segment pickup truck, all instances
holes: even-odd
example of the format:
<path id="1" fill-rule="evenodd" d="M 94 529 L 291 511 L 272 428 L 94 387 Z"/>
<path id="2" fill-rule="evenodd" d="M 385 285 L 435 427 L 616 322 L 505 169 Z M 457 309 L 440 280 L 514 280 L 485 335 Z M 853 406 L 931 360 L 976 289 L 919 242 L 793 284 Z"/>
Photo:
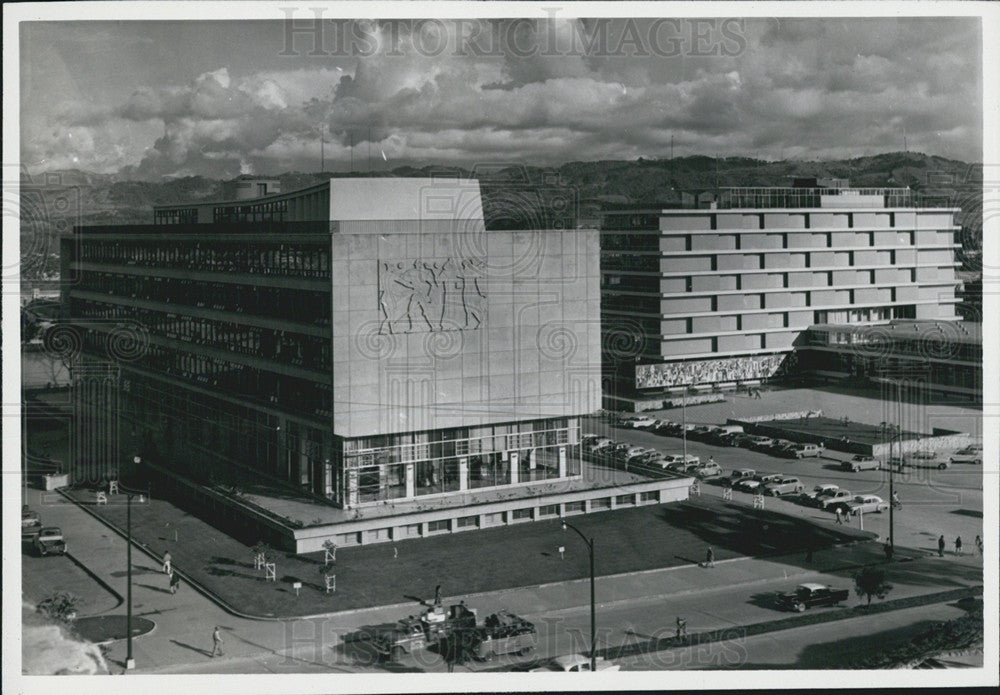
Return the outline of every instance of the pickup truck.
<path id="1" fill-rule="evenodd" d="M 835 589 L 829 586 L 815 583 L 805 583 L 800 585 L 793 591 L 778 594 L 776 602 L 779 608 L 803 612 L 808 608 L 820 606 L 835 606 L 848 599 L 849 595 L 849 589 Z"/>
<path id="2" fill-rule="evenodd" d="M 844 461 L 841 465 L 841 469 L 847 471 L 855 472 L 863 470 L 878 470 L 880 467 L 880 462 L 872 456 L 862 455 L 859 454 L 854 456 L 850 461 Z"/>

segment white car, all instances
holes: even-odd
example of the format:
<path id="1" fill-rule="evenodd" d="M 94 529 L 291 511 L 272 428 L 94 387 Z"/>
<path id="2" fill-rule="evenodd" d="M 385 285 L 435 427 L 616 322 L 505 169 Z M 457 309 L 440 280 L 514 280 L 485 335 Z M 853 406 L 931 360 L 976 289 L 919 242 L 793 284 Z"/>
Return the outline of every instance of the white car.
<path id="1" fill-rule="evenodd" d="M 719 465 L 714 462 L 708 462 L 697 465 L 694 469 L 695 476 L 702 479 L 721 475 L 722 471 Z"/>
<path id="2" fill-rule="evenodd" d="M 656 422 L 654 418 L 646 416 L 638 416 L 634 417 L 630 417 L 623 422 L 623 426 L 635 428 L 644 428 L 653 426 Z"/>
<path id="3" fill-rule="evenodd" d="M 778 496 L 785 494 L 790 494 L 801 493 L 804 489 L 804 485 L 797 477 L 783 477 L 778 481 L 766 484 L 764 492 L 769 495 Z"/>
<path id="4" fill-rule="evenodd" d="M 982 446 L 970 446 L 956 452 L 950 456 L 950 461 L 952 464 L 959 463 L 966 463 L 982 465 Z"/>
<path id="5" fill-rule="evenodd" d="M 871 456 L 858 454 L 854 456 L 850 461 L 844 461 L 841 465 L 842 470 L 854 472 L 865 470 L 879 470 L 881 466 L 878 460 Z"/>
<path id="6" fill-rule="evenodd" d="M 939 459 L 936 452 L 924 451 L 916 451 L 904 456 L 904 464 L 914 467 L 935 467 L 939 469 L 945 469 L 949 467 L 950 462 L 943 459 Z"/>
<path id="7" fill-rule="evenodd" d="M 744 492 L 750 494 L 754 494 L 763 490 L 762 483 L 759 481 L 751 479 L 742 479 L 733 484 L 733 490 Z"/>
<path id="8" fill-rule="evenodd" d="M 853 515 L 861 513 L 880 513 L 889 509 L 889 504 L 884 501 L 879 497 L 874 495 L 857 495 L 850 501 L 846 503 L 845 511 Z"/>
<path id="9" fill-rule="evenodd" d="M 837 489 L 821 497 L 817 498 L 817 505 L 822 509 L 828 509 L 832 511 L 836 505 L 843 505 L 852 499 L 852 492 L 842 489 Z"/>
<path id="10" fill-rule="evenodd" d="M 591 662 L 590 657 L 580 654 L 574 654 L 554 658 L 545 666 L 532 668 L 530 672 L 591 672 Z M 597 657 L 595 661 L 596 671 L 620 671 L 621 665 L 606 661 L 603 657 Z"/>

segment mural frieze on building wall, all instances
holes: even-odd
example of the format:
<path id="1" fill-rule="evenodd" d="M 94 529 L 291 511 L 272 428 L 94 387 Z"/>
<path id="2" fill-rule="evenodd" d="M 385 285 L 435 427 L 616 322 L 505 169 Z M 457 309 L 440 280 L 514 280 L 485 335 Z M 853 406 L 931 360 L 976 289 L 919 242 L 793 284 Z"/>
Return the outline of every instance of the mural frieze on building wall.
<path id="1" fill-rule="evenodd" d="M 786 355 L 752 356 L 690 362 L 643 365 L 636 366 L 635 380 L 637 389 L 648 388 L 767 379 L 786 373 L 794 368 L 796 356 L 793 352 Z"/>
<path id="2" fill-rule="evenodd" d="M 380 334 L 398 334 L 472 330 L 480 328 L 485 320 L 486 308 L 486 297 L 483 285 L 485 261 L 481 259 L 459 259 L 449 258 L 440 260 L 380 261 L 378 283 L 379 290 Z"/>

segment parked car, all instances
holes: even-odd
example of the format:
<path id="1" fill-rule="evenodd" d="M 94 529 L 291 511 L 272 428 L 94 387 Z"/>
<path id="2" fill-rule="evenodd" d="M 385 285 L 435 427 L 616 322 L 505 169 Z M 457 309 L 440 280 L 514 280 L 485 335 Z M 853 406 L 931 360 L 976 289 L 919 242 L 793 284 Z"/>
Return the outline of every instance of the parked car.
<path id="1" fill-rule="evenodd" d="M 676 436 L 680 434 L 681 428 L 680 424 L 669 421 L 663 421 L 660 425 L 656 426 L 653 431 L 657 434 L 665 436 Z"/>
<path id="2" fill-rule="evenodd" d="M 696 477 L 703 479 L 716 476 L 721 475 L 722 471 L 719 465 L 714 462 L 707 462 L 698 465 L 693 471 Z"/>
<path id="3" fill-rule="evenodd" d="M 706 441 L 709 437 L 713 428 L 706 426 L 696 426 L 688 432 L 687 436 L 689 438 L 701 441 Z"/>
<path id="4" fill-rule="evenodd" d="M 38 512 L 26 507 L 22 509 L 22 542 L 33 542 L 37 536 L 42 527 Z"/>
<path id="5" fill-rule="evenodd" d="M 743 445 L 748 448 L 756 450 L 765 450 L 773 444 L 774 440 L 771 438 L 765 436 L 755 435 L 750 435 Z"/>
<path id="6" fill-rule="evenodd" d="M 852 515 L 856 515 L 860 513 L 879 513 L 889 509 L 889 504 L 876 495 L 858 495 L 846 504 L 846 511 Z"/>
<path id="7" fill-rule="evenodd" d="M 634 458 L 643 454 L 649 453 L 651 450 L 645 447 L 637 446 L 631 446 L 617 452 L 614 456 L 615 460 L 620 463 L 625 463 L 629 462 Z"/>
<path id="8" fill-rule="evenodd" d="M 595 453 L 614 443 L 611 439 L 606 437 L 595 437 L 594 438 L 585 440 L 583 444 L 584 450 L 591 453 Z"/>
<path id="9" fill-rule="evenodd" d="M 836 606 L 849 598 L 849 589 L 835 589 L 829 586 L 816 583 L 803 583 L 791 592 L 779 593 L 777 597 L 777 605 L 781 608 L 803 612 L 808 608 L 822 606 Z"/>
<path id="10" fill-rule="evenodd" d="M 732 488 L 737 491 L 753 494 L 762 491 L 762 484 L 760 481 L 749 478 L 744 478 L 733 483 Z"/>
<path id="11" fill-rule="evenodd" d="M 700 463 L 700 459 L 697 455 L 680 453 L 682 454 L 664 454 L 663 457 L 668 463 L 668 464 L 681 463 L 685 465 L 697 465 Z"/>
<path id="12" fill-rule="evenodd" d="M 622 422 L 622 427 L 629 427 L 637 429 L 645 428 L 653 426 L 656 422 L 654 418 L 647 416 L 637 416 L 628 418 Z"/>
<path id="13" fill-rule="evenodd" d="M 790 452 L 795 445 L 795 443 L 791 441 L 783 439 L 775 439 L 772 443 L 766 450 L 771 454 L 777 456 L 785 456 L 790 455 Z"/>
<path id="14" fill-rule="evenodd" d="M 796 477 L 782 477 L 780 480 L 766 484 L 764 492 L 769 495 L 775 496 L 779 496 L 787 494 L 795 494 L 804 491 L 804 484 Z"/>
<path id="15" fill-rule="evenodd" d="M 845 505 L 853 496 L 850 491 L 842 489 L 837 489 L 826 495 L 818 498 L 817 506 L 822 509 L 833 511 L 836 505 Z"/>
<path id="16" fill-rule="evenodd" d="M 935 467 L 939 469 L 947 469 L 950 465 L 950 460 L 939 459 L 937 452 L 923 451 L 915 451 L 904 456 L 904 462 L 908 465 L 915 467 Z"/>
<path id="17" fill-rule="evenodd" d="M 952 454 L 949 460 L 951 464 L 962 463 L 982 465 L 982 446 L 968 446 Z"/>
<path id="18" fill-rule="evenodd" d="M 589 656 L 578 654 L 556 657 L 545 665 L 534 668 L 529 672 L 591 672 L 591 661 Z M 621 665 L 606 661 L 603 657 L 596 657 L 595 664 L 597 671 L 620 671 Z"/>
<path id="19" fill-rule="evenodd" d="M 765 474 L 761 473 L 753 476 L 753 479 L 759 482 L 763 485 L 778 481 L 783 477 L 782 474 Z"/>
<path id="20" fill-rule="evenodd" d="M 730 487 L 740 480 L 745 478 L 749 479 L 756 475 L 756 471 L 752 469 L 747 469 L 736 469 L 732 471 L 730 475 L 725 477 L 722 482 L 724 486 Z"/>
<path id="21" fill-rule="evenodd" d="M 39 531 L 34 541 L 34 547 L 38 554 L 42 556 L 53 554 L 57 554 L 61 555 L 65 554 L 67 547 L 61 529 L 57 527 L 42 527 Z"/>
<path id="22" fill-rule="evenodd" d="M 718 441 L 718 445 L 723 446 L 736 447 L 745 445 L 744 443 L 748 441 L 751 435 L 748 435 L 744 433 L 730 433 L 721 436 Z"/>
<path id="23" fill-rule="evenodd" d="M 877 470 L 881 467 L 878 460 L 871 456 L 858 454 L 854 456 L 851 460 L 843 462 L 841 465 L 842 470 L 854 472 L 865 470 Z"/>
<path id="24" fill-rule="evenodd" d="M 819 444 L 796 444 L 790 449 L 790 454 L 799 459 L 807 457 L 818 457 L 823 453 L 824 449 L 823 445 Z"/>
<path id="25" fill-rule="evenodd" d="M 840 488 L 835 484 L 821 484 L 815 486 L 811 492 L 803 495 L 803 501 L 814 506 L 819 506 L 819 500 L 831 494 Z"/>

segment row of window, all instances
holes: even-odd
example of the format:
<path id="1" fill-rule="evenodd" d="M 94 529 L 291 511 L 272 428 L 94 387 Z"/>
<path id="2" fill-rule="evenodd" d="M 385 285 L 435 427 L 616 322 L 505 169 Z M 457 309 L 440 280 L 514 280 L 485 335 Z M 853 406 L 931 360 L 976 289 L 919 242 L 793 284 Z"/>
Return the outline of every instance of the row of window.
<path id="1" fill-rule="evenodd" d="M 288 201 L 283 199 L 236 205 L 216 206 L 213 210 L 213 220 L 217 223 L 239 223 L 250 222 L 283 221 L 288 209 Z"/>
<path id="2" fill-rule="evenodd" d="M 226 321 L 191 317 L 178 314 L 144 309 L 127 306 L 73 299 L 71 303 L 72 316 L 87 319 L 130 320 L 138 322 L 153 333 L 169 338 L 183 340 L 294 366 L 301 366 L 319 371 L 328 371 L 332 362 L 331 344 L 329 339 L 272 329 L 259 328 Z"/>
<path id="3" fill-rule="evenodd" d="M 555 432 L 555 444 L 577 443 L 579 432 L 578 421 L 565 418 L 556 418 L 530 421 L 397 434 L 381 435 L 344 441 L 344 454 L 363 454 L 381 458 L 380 463 L 410 460 L 429 456 L 402 456 L 402 452 L 412 452 L 414 447 L 433 447 L 438 452 L 433 456 L 463 455 L 467 454 L 537 446 L 535 434 L 545 438 Z M 493 438 L 500 438 L 501 446 L 494 446 Z M 511 442 L 510 447 L 501 442 Z M 396 449 L 397 453 L 386 453 Z"/>
<path id="4" fill-rule="evenodd" d="M 148 345 L 132 363 L 136 367 L 144 368 L 208 387 L 253 401 L 265 403 L 284 410 L 311 415 L 325 415 L 332 412 L 332 393 L 328 384 L 320 384 L 263 370 L 222 359 L 180 351 L 156 345 Z M 84 329 L 84 345 L 87 350 L 97 353 L 104 351 L 107 337 L 101 332 L 93 329 Z"/>
<path id="5" fill-rule="evenodd" d="M 716 276 L 711 278 L 693 277 L 664 279 L 656 275 L 623 275 L 606 273 L 602 275 L 602 290 L 611 290 L 637 292 L 661 292 L 665 293 L 756 290 L 763 289 L 804 289 L 834 287 L 846 284 L 863 285 L 915 283 L 917 279 L 916 268 L 895 268 L 890 270 L 865 270 L 821 271 L 809 273 L 777 272 L 766 274 Z M 854 272 L 854 277 L 847 282 L 837 281 L 835 273 Z M 890 272 L 894 275 L 880 279 L 880 273 Z M 803 279 L 811 284 L 797 284 Z M 817 279 L 821 279 L 823 284 L 817 284 Z M 683 290 L 679 285 L 683 281 Z"/>
<path id="6" fill-rule="evenodd" d="M 117 296 L 239 313 L 245 315 L 256 315 L 290 321 L 311 323 L 315 325 L 329 325 L 331 312 L 329 292 L 224 283 L 208 283 L 199 281 L 157 277 L 137 276 L 115 273 L 85 271 L 81 274 L 75 287 L 82 290 Z"/>
<path id="7" fill-rule="evenodd" d="M 841 232 L 773 232 L 762 234 L 756 230 L 726 230 L 718 235 L 700 235 L 669 233 L 668 237 L 660 234 L 634 234 L 606 229 L 601 236 L 601 250 L 658 251 L 670 252 L 691 251 L 747 251 L 795 249 L 825 251 L 852 246 L 856 247 L 913 246 L 918 242 L 915 230 L 902 229 L 896 230 Z M 953 232 L 943 231 L 950 244 L 953 240 Z M 925 230 L 925 233 L 935 234 L 934 230 Z"/>
<path id="8" fill-rule="evenodd" d="M 330 274 L 330 251 L 328 246 L 317 244 L 283 243 L 263 243 L 245 244 L 218 242 L 192 242 L 188 243 L 139 241 L 102 241 L 81 244 L 79 260 L 86 262 L 166 268 L 180 268 L 205 271 L 328 278 Z"/>
<path id="9" fill-rule="evenodd" d="M 719 255 L 708 252 L 702 256 L 666 259 L 658 255 L 641 255 L 623 254 L 602 256 L 601 263 L 602 271 L 661 273 L 661 261 L 670 260 L 672 273 L 680 270 L 705 272 L 714 271 L 750 271 L 771 269 L 784 273 L 789 267 L 805 270 L 811 268 L 826 269 L 832 267 L 848 269 L 873 265 L 892 266 L 899 264 L 914 264 L 914 250 L 900 250 L 907 255 L 897 257 L 897 250 L 859 251 L 840 251 L 832 252 L 825 250 L 794 254 L 777 254 L 785 257 L 780 259 L 765 253 L 747 253 L 740 255 Z M 944 251 L 944 256 L 938 256 L 933 250 L 920 257 L 922 263 L 930 262 L 946 264 L 954 260 L 950 251 Z M 830 258 L 822 257 L 814 262 L 813 253 L 820 253 Z"/>

